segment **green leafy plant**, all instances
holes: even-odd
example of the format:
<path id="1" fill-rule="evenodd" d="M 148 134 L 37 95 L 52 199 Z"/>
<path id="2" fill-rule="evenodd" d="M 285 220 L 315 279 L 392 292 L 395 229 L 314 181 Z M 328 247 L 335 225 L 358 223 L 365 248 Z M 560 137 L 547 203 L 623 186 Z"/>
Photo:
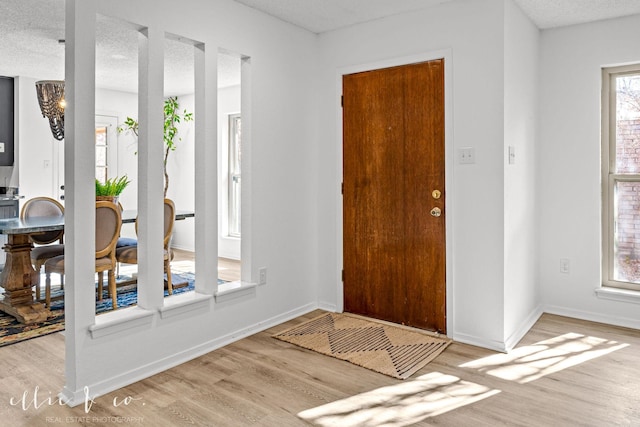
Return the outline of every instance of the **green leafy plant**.
<path id="1" fill-rule="evenodd" d="M 125 176 L 112 178 L 107 179 L 104 183 L 97 179 L 95 180 L 96 192 L 96 196 L 119 196 L 131 181 L 129 180 L 127 175 L 123 175 Z"/>
<path id="2" fill-rule="evenodd" d="M 164 132 L 163 137 L 165 149 L 163 162 L 164 182 L 164 197 L 166 197 L 169 184 L 169 176 L 167 172 L 167 164 L 169 153 L 176 150 L 176 136 L 178 141 L 182 141 L 177 135 L 178 131 L 177 124 L 183 122 L 189 122 L 194 120 L 193 113 L 186 110 L 179 111 L 178 97 L 168 97 L 164 103 Z M 117 127 L 120 133 L 129 131 L 138 136 L 138 131 L 139 125 L 138 121 L 128 116 L 121 127 Z"/>

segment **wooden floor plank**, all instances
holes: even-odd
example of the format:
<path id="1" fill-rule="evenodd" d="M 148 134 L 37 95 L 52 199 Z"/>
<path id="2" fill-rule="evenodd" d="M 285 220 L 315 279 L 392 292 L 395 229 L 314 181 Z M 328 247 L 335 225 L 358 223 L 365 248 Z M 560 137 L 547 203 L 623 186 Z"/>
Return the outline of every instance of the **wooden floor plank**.
<path id="1" fill-rule="evenodd" d="M 0 372 L 0 425 L 23 426 L 47 426 L 73 423 L 91 426 L 114 424 L 156 426 L 288 426 L 327 425 L 331 416 L 341 427 L 357 416 L 365 417 L 369 426 L 380 425 L 384 419 L 388 426 L 417 425 L 472 426 L 577 426 L 640 425 L 638 398 L 640 394 L 639 331 L 544 314 L 510 356 L 523 354 L 510 362 L 500 362 L 505 356 L 489 350 L 454 342 L 444 353 L 408 380 L 401 381 L 272 338 L 273 334 L 322 314 L 318 310 L 237 342 L 105 396 L 98 398 L 88 414 L 82 406 L 74 408 L 42 403 L 48 396 L 54 399 L 64 383 L 64 335 L 55 334 L 4 347 L 2 351 L 3 368 Z M 340 413 L 354 395 L 361 399 L 367 411 Z M 41 407 L 36 409 L 31 401 L 36 386 L 40 388 Z M 550 367 L 564 367 L 529 381 L 530 376 Z M 128 405 L 113 406 L 113 399 L 123 400 L 127 395 L 135 399 Z M 381 400 L 374 404 L 365 403 L 373 390 Z M 425 410 L 434 402 L 446 409 L 439 411 Z M 27 409 L 23 411 L 20 400 L 25 392 L 27 396 Z M 568 345 L 540 344 L 557 339 Z M 307 416 L 325 411 L 323 415 Z"/>

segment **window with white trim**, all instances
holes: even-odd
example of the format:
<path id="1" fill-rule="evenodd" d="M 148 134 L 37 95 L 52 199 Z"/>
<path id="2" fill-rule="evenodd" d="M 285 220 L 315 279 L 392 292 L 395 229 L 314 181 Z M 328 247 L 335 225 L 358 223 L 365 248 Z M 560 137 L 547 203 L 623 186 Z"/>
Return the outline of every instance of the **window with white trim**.
<path id="1" fill-rule="evenodd" d="M 229 173 L 228 206 L 228 234 L 232 237 L 240 237 L 241 233 L 241 138 L 241 118 L 240 114 L 231 114 L 229 117 L 229 160 L 228 169 Z"/>
<path id="2" fill-rule="evenodd" d="M 602 128 L 602 148 L 603 240 L 603 285 L 640 291 L 640 64 L 631 66 L 603 68 Z"/>

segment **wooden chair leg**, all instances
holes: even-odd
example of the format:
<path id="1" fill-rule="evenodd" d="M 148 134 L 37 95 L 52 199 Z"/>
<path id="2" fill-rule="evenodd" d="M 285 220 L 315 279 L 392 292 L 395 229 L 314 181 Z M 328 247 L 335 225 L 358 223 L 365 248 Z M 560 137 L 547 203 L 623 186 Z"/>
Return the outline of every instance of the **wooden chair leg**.
<path id="1" fill-rule="evenodd" d="M 35 261 L 34 268 L 37 274 L 37 281 L 35 287 L 35 291 L 36 301 L 40 301 L 41 299 L 41 289 L 40 278 L 41 268 L 43 264 L 39 262 Z"/>
<path id="2" fill-rule="evenodd" d="M 35 287 L 35 299 L 36 301 L 40 301 L 41 299 L 41 291 L 40 278 L 40 274 L 38 274 L 37 281 Z"/>
<path id="3" fill-rule="evenodd" d="M 46 271 L 45 290 L 45 306 L 50 309 L 51 303 L 51 282 L 50 273 Z"/>
<path id="4" fill-rule="evenodd" d="M 108 275 L 109 289 L 112 299 L 113 310 L 117 309 L 117 291 L 116 286 L 115 273 L 113 269 L 108 271 Z"/>
<path id="5" fill-rule="evenodd" d="M 98 272 L 98 301 L 102 301 L 103 299 L 103 272 Z"/>
<path id="6" fill-rule="evenodd" d="M 165 260 L 165 271 L 167 275 L 167 284 L 168 294 L 172 296 L 173 291 L 172 284 L 172 279 L 170 265 L 170 260 Z"/>

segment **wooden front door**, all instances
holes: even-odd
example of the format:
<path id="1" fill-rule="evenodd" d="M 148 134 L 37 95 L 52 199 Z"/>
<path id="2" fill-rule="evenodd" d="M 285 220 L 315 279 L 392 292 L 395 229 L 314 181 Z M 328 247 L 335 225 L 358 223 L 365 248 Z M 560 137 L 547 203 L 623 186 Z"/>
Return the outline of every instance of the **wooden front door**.
<path id="1" fill-rule="evenodd" d="M 343 177 L 344 307 L 345 311 L 446 334 L 445 226 L 444 59 L 353 74 L 343 76 Z"/>

